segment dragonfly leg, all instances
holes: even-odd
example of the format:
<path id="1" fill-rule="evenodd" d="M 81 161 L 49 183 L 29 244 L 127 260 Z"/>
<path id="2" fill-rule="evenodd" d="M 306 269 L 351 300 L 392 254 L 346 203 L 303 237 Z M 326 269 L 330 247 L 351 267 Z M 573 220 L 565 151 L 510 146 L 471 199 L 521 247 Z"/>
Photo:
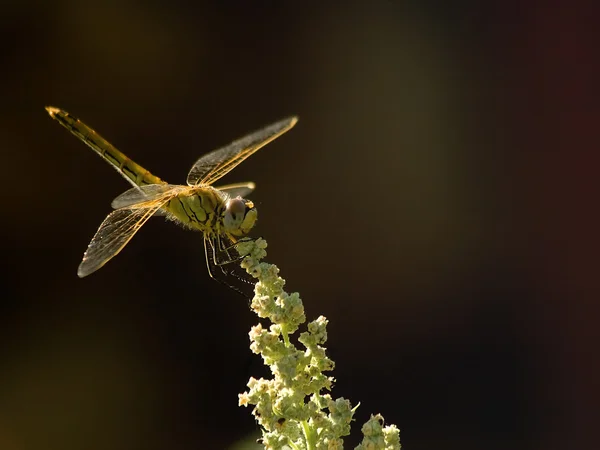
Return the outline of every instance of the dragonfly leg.
<path id="1" fill-rule="evenodd" d="M 220 262 L 219 257 L 220 250 L 218 249 L 219 243 L 215 247 L 214 237 L 209 237 L 205 238 L 205 250 L 207 258 L 207 265 L 209 265 L 213 268 L 218 267 L 225 277 L 230 274 L 223 268 L 224 263 Z M 206 246 L 207 241 L 209 246 Z M 210 255 L 207 254 L 210 253 Z"/>
<path id="2" fill-rule="evenodd" d="M 225 246 L 224 242 L 221 238 L 221 236 L 217 235 L 217 246 L 219 255 L 224 254 L 226 257 L 222 260 L 219 261 L 215 260 L 215 264 L 219 265 L 228 264 L 234 262 L 239 262 L 244 258 L 238 254 L 234 256 L 231 256 L 230 250 L 237 250 L 237 244 L 244 242 L 254 241 L 255 239 L 251 238 L 247 236 L 235 241 L 232 241 L 229 246 Z"/>
<path id="3" fill-rule="evenodd" d="M 214 265 L 221 266 L 229 264 L 239 262 L 245 257 L 238 254 L 231 255 L 230 251 L 236 249 L 237 244 L 254 240 L 253 238 L 247 237 L 242 238 L 228 246 L 224 246 L 220 236 L 216 236 L 218 251 L 213 252 L 214 260 Z"/>
<path id="4" fill-rule="evenodd" d="M 216 237 L 217 243 L 217 247 L 218 251 L 214 253 L 215 257 L 215 265 L 222 265 L 237 261 L 239 258 L 232 257 L 229 251 L 233 246 L 225 247 L 225 246 L 220 236 L 218 234 Z M 225 258 L 221 259 L 221 257 L 222 256 Z"/>
<path id="5" fill-rule="evenodd" d="M 211 263 L 212 258 L 213 260 L 214 250 L 212 244 L 209 239 L 210 238 L 204 237 L 205 256 L 208 272 L 211 278 L 216 279 L 217 279 L 214 275 L 211 268 L 212 264 Z"/>
<path id="6" fill-rule="evenodd" d="M 212 278 L 229 287 L 246 298 L 250 298 L 254 293 L 249 290 L 249 286 L 255 283 L 247 273 L 239 266 L 230 266 L 230 270 L 225 270 L 225 265 L 241 258 L 236 258 L 226 261 L 219 261 L 217 256 L 219 243 L 215 244 L 214 237 L 205 236 L 204 241 L 206 262 L 209 274 Z M 232 280 L 242 281 L 241 286 L 236 286 Z M 220 270 L 215 270 L 217 266 Z"/>

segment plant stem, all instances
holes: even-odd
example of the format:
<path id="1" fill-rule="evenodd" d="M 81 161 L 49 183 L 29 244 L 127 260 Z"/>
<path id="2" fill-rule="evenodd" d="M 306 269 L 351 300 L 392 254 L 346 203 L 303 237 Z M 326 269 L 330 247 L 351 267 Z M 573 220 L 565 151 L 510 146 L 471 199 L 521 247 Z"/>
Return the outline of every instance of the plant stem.
<path id="1" fill-rule="evenodd" d="M 307 421 L 302 421 L 302 427 L 305 435 L 306 447 L 307 450 L 314 450 L 315 448 L 314 437 L 313 431 Z"/>
<path id="2" fill-rule="evenodd" d="M 290 343 L 288 334 L 286 329 L 283 325 L 281 328 L 281 333 L 285 346 L 289 348 L 291 344 Z"/>

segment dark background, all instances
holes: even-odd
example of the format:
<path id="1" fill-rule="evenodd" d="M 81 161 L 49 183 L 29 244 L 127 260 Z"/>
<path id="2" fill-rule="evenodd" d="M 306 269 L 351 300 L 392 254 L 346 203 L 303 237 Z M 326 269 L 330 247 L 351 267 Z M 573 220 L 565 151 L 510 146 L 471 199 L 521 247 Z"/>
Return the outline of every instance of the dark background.
<path id="1" fill-rule="evenodd" d="M 229 448 L 259 433 L 249 410 L 236 405 L 249 377 L 265 375 L 259 358 L 249 352 L 247 331 L 257 321 L 243 298 L 207 277 L 201 236 L 154 218 L 118 257 L 89 278 L 77 279 L 76 268 L 92 235 L 110 209 L 110 200 L 129 186 L 99 158 L 47 116 L 44 105 L 59 106 L 84 120 L 125 153 L 167 181 L 181 184 L 197 156 L 292 113 L 301 117 L 297 127 L 238 167 L 224 182 L 254 180 L 258 187 L 252 197 L 260 209 L 256 234 L 269 241 L 269 261 L 279 266 L 290 290 L 301 292 L 309 320 L 323 314 L 330 320 L 328 349 L 336 363 L 334 394 L 361 403 L 348 449 L 358 442 L 360 425 L 376 411 L 400 427 L 403 446 L 408 449 L 588 449 L 597 442 L 598 344 L 597 150 L 598 111 L 597 22 L 593 2 L 447 2 L 225 2 L 57 1 L 33 3 L 4 0 L 0 16 L 0 140 L 2 184 L 2 299 L 0 311 L 0 450 Z"/>

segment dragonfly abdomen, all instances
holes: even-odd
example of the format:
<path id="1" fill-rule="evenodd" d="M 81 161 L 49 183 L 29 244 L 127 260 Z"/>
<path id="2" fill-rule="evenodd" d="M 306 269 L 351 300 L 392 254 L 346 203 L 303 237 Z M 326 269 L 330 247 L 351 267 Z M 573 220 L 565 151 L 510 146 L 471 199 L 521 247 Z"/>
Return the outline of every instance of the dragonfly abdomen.
<path id="1" fill-rule="evenodd" d="M 137 186 L 152 184 L 163 184 L 163 181 L 135 162 L 118 150 L 91 128 L 72 115 L 65 111 L 54 107 L 46 107 L 48 113 L 64 127 L 80 139 L 125 177 L 132 185 Z"/>
<path id="2" fill-rule="evenodd" d="M 105 160 L 134 184 L 140 186 L 152 184 L 162 184 L 165 182 L 148 171 L 120 152 L 115 149 L 106 148 L 103 153 L 100 154 Z M 96 134 L 94 137 L 99 137 Z"/>

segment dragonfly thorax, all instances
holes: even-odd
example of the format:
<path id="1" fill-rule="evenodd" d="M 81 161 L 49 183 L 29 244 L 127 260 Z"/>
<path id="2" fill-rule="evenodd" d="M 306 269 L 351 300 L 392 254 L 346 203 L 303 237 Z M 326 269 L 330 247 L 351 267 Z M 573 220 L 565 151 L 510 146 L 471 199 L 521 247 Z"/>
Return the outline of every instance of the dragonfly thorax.
<path id="1" fill-rule="evenodd" d="M 241 237 L 247 235 L 254 225 L 257 219 L 257 212 L 253 202 L 239 197 L 231 197 L 226 193 L 210 186 L 200 186 L 183 192 L 172 199 L 163 208 L 168 212 L 168 217 L 192 229 L 196 229 L 208 235 L 224 233 L 232 237 Z"/>

